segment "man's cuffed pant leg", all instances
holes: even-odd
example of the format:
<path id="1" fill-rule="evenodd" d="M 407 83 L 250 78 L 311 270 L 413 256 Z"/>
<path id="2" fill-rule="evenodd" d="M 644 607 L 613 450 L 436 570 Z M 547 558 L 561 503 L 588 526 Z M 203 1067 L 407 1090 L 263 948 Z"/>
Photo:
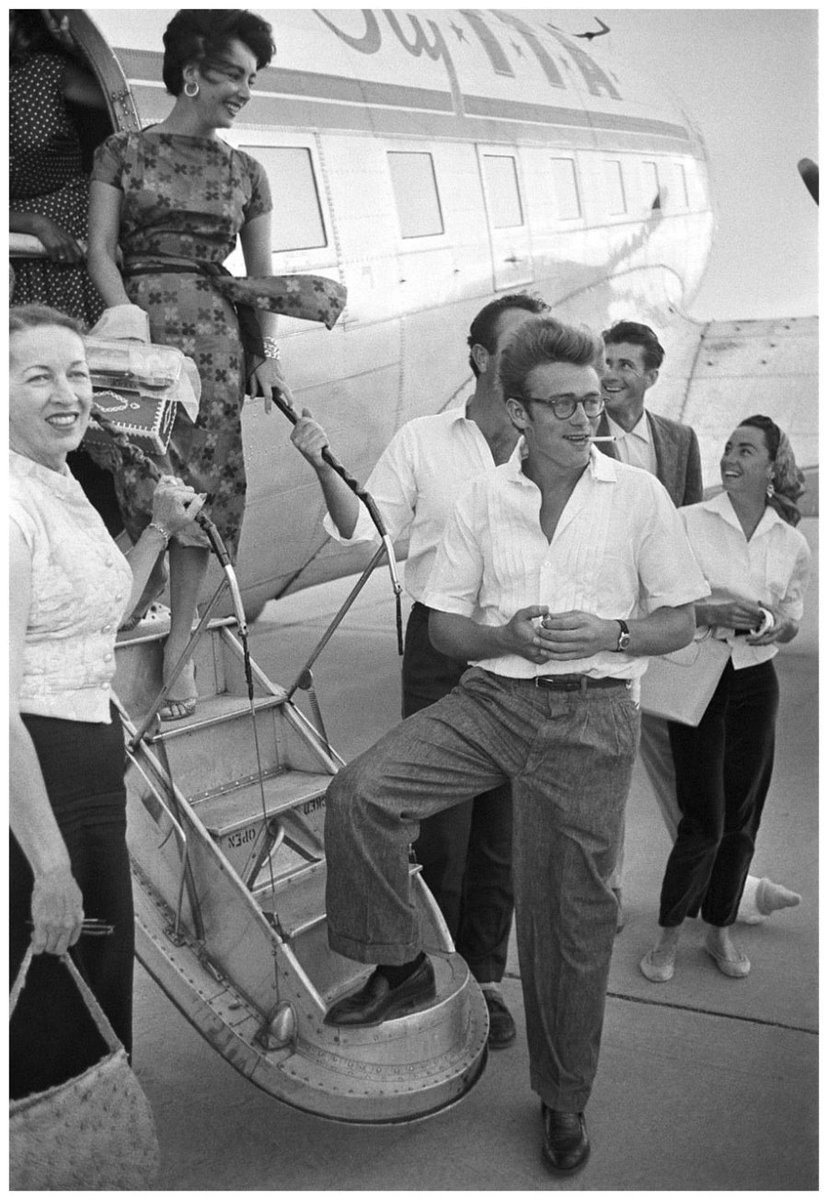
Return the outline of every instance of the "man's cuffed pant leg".
<path id="1" fill-rule="evenodd" d="M 462 688 L 400 724 L 336 775 L 327 792 L 325 835 L 328 874 L 326 902 L 330 948 L 360 962 L 401 964 L 415 957 L 421 947 L 418 914 L 411 895 L 409 875 L 409 844 L 416 839 L 421 820 L 503 783 L 506 777 L 498 751 L 503 749 L 505 740 L 495 710 L 480 704 Z"/>

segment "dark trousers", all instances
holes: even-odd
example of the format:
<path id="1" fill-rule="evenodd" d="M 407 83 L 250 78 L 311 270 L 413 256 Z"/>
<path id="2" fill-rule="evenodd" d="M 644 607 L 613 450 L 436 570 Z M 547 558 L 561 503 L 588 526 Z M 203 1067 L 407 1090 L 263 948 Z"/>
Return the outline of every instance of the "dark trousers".
<path id="1" fill-rule="evenodd" d="M 111 726 L 24 715 L 25 724 L 32 735 L 52 806 L 69 853 L 73 875 L 82 893 L 85 915 L 114 924 L 114 933 L 103 936 L 82 935 L 70 953 L 128 1052 L 131 1048 L 134 923 L 130 870 L 125 838 L 124 745 L 121 723 L 116 713 Z M 44 953 L 35 955 L 10 1025 L 9 1046 L 10 1096 L 17 1098 L 52 1087 L 82 1072 L 108 1051 L 68 971 L 56 956 Z M 31 937 L 30 916 L 33 879 L 28 861 L 13 836 L 10 840 L 10 985 L 14 981 Z"/>
<path id="2" fill-rule="evenodd" d="M 719 928 L 732 924 L 736 919 L 771 778 L 774 759 L 775 725 L 779 694 L 778 681 L 772 661 L 736 671 L 729 662 L 698 728 L 669 722 L 670 741 L 675 765 L 677 796 L 681 814 L 677 838 L 669 858 L 662 886 L 659 925 L 672 928 L 699 911 L 704 921 Z"/>
<path id="3" fill-rule="evenodd" d="M 426 883 L 438 903 L 457 948 L 479 983 L 498 982 L 504 977 L 514 906 L 512 875 L 512 784 L 505 783 L 468 801 L 422 820 L 414 849 Z M 441 654 L 431 644 L 428 634 L 428 608 L 415 602 L 407 625 L 402 673 L 403 717 L 408 717 L 447 695 L 458 683 L 468 664 Z"/>

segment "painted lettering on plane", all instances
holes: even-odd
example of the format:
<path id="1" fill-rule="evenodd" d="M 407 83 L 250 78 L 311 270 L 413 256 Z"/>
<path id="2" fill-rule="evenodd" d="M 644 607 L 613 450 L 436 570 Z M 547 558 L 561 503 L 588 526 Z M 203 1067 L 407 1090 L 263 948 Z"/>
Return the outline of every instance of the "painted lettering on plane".
<path id="1" fill-rule="evenodd" d="M 418 19 L 410 14 L 406 14 L 415 32 L 414 42 L 407 40 L 397 16 L 392 10 L 383 10 L 386 17 L 393 31 L 404 48 L 415 57 L 419 57 L 424 52 L 434 61 L 442 58 L 445 64 L 450 83 L 453 100 L 458 113 L 463 113 L 463 98 L 453 61 L 439 27 L 432 19 L 427 22 L 433 34 L 433 43 L 429 44 Z"/>
<path id="2" fill-rule="evenodd" d="M 453 59 L 439 26 L 432 19 L 426 22 L 432 34 L 430 40 L 419 19 L 411 13 L 404 14 L 411 26 L 411 34 L 405 31 L 400 19 L 402 14 L 392 10 L 383 10 L 383 14 L 398 41 L 409 54 L 418 58 L 424 53 L 434 61 L 443 60 L 449 80 L 453 99 L 458 113 L 464 112 L 463 100 Z M 595 96 L 605 95 L 618 100 L 623 99 L 609 76 L 584 52 L 551 26 L 546 28 L 573 60 L 591 94 Z M 552 87 L 566 89 L 566 83 L 554 60 L 532 27 L 512 13 L 502 10 L 494 10 L 499 20 L 522 36 L 531 50 Z M 477 37 L 496 75 L 514 77 L 514 70 L 501 44 L 478 10 L 459 10 Z M 374 11 L 361 9 L 365 27 L 360 35 L 351 34 L 340 28 L 319 10 L 313 10 L 318 18 L 338 37 L 353 49 L 364 54 L 376 54 L 382 46 L 382 29 Z M 463 31 L 453 24 L 451 29 L 463 40 Z"/>
<path id="3" fill-rule="evenodd" d="M 517 17 L 510 13 L 500 10 L 494 10 L 500 21 L 514 29 L 522 35 L 535 55 L 551 86 L 559 88 L 565 88 L 565 83 L 552 58 L 537 36 L 533 28 Z"/>
<path id="4" fill-rule="evenodd" d="M 548 25 L 547 27 L 551 35 L 556 38 L 572 57 L 580 71 L 591 94 L 597 96 L 604 94 L 621 101 L 622 96 L 604 71 L 579 47 L 573 44 L 558 31 Z"/>
<path id="5" fill-rule="evenodd" d="M 396 13 L 391 10 L 383 10 L 389 25 L 402 46 L 413 56 L 418 58 L 424 53 L 434 61 L 443 60 L 445 64 L 455 108 L 458 113 L 463 113 L 463 99 L 454 64 L 439 27 L 434 21 L 428 21 L 434 40 L 429 42 L 419 20 L 411 14 L 406 14 L 414 32 L 413 40 L 408 40 Z M 351 35 L 338 27 L 319 10 L 313 10 L 318 18 L 334 33 L 350 47 L 363 54 L 376 54 L 382 45 L 382 35 L 378 20 L 373 10 L 362 9 L 361 13 L 365 22 L 365 32 L 360 36 Z"/>

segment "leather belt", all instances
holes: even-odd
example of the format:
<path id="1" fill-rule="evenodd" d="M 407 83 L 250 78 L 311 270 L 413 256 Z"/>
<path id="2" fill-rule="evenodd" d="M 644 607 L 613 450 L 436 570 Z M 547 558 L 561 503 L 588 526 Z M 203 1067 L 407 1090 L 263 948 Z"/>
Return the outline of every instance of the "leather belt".
<path id="1" fill-rule="evenodd" d="M 538 675 L 532 681 L 535 686 L 553 690 L 586 692 L 588 689 L 597 688 L 624 687 L 629 688 L 630 680 L 623 678 L 606 677 L 598 678 L 577 674 L 563 675 Z"/>

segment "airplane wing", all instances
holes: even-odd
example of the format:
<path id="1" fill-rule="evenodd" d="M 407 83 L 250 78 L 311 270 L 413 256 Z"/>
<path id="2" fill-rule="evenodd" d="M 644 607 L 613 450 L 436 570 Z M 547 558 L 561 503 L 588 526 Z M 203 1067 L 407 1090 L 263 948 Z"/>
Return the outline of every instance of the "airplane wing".
<path id="1" fill-rule="evenodd" d="M 788 434 L 799 465 L 807 471 L 818 464 L 818 319 L 813 317 L 760 320 L 699 322 L 681 315 L 665 334 L 666 361 L 652 398 L 655 411 L 694 427 L 699 440 L 705 486 L 719 482 L 718 460 L 726 438 L 741 418 L 760 412 L 774 419 Z"/>

